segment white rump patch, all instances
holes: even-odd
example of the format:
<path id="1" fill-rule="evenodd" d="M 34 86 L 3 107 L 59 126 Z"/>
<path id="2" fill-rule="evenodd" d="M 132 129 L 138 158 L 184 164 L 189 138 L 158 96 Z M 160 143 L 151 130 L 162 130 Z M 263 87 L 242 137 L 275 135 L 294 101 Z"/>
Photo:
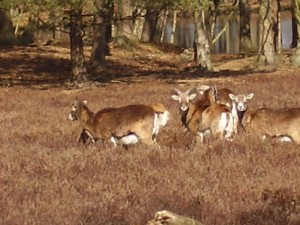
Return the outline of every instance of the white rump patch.
<path id="1" fill-rule="evenodd" d="M 152 134 L 155 135 L 157 135 L 159 131 L 160 127 L 166 126 L 166 125 L 170 118 L 170 112 L 168 111 L 163 112 L 165 113 L 155 113 L 154 116 L 154 122 Z"/>
<path id="2" fill-rule="evenodd" d="M 220 133 L 224 133 L 225 138 L 230 141 L 232 141 L 232 136 L 234 132 L 234 119 L 231 113 L 226 112 L 222 112 L 221 115 L 219 123 L 219 127 L 218 128 Z"/>
<path id="3" fill-rule="evenodd" d="M 156 136 L 158 133 L 160 127 L 159 122 L 159 116 L 156 112 L 154 115 L 154 122 L 153 126 L 152 135 Z"/>
<path id="4" fill-rule="evenodd" d="M 232 141 L 232 137 L 235 132 L 236 134 L 236 127 L 237 129 L 236 125 L 237 127 L 236 123 L 235 118 L 233 115 L 229 113 L 228 116 L 229 114 L 229 119 L 225 129 L 225 138 L 230 141 Z"/>
<path id="5" fill-rule="evenodd" d="M 169 111 L 165 111 L 163 114 L 159 114 L 158 117 L 158 124 L 161 126 L 166 126 L 166 125 L 170 118 L 170 113 Z"/>
<path id="6" fill-rule="evenodd" d="M 220 117 L 218 131 L 223 132 L 221 131 L 225 131 L 225 129 L 228 123 L 227 118 L 227 113 L 222 112 Z"/>

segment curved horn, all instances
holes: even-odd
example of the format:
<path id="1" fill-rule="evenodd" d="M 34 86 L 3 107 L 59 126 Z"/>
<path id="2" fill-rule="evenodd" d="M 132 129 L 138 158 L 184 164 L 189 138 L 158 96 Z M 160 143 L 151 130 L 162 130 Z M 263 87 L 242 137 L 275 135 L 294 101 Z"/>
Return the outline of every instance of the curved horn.
<path id="1" fill-rule="evenodd" d="M 182 92 L 179 90 L 175 88 L 174 87 L 171 91 L 171 95 L 180 95 Z"/>
<path id="2" fill-rule="evenodd" d="M 212 90 L 213 95 L 216 96 L 218 95 L 218 93 L 216 85 L 213 85 Z"/>

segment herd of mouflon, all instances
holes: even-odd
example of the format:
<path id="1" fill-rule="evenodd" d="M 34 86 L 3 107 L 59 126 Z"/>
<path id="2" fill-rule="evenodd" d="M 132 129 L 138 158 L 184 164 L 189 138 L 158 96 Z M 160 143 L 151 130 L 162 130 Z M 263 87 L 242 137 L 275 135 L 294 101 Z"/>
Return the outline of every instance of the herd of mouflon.
<path id="1" fill-rule="evenodd" d="M 179 107 L 180 115 L 180 119 L 185 130 L 194 134 L 197 141 L 202 142 L 207 138 L 218 139 L 228 141 L 234 141 L 234 137 L 237 133 L 242 132 L 264 139 L 274 138 L 278 141 L 292 141 L 300 145 L 300 107 L 283 108 L 277 109 L 268 108 L 248 109 L 247 102 L 253 98 L 254 93 L 242 94 L 237 94 L 233 91 L 227 88 L 222 88 L 218 89 L 214 86 L 202 85 L 198 87 L 189 89 L 185 91 L 181 91 L 177 89 L 172 89 L 171 98 L 176 101 Z M 79 120 L 82 129 L 77 141 L 84 143 L 88 141 L 95 143 L 98 141 L 108 141 L 112 142 L 114 146 L 121 145 L 125 146 L 135 144 L 140 142 L 151 145 L 158 145 L 156 140 L 161 128 L 166 126 L 170 117 L 170 113 L 163 104 L 155 103 L 149 105 L 141 104 L 129 105 L 121 107 L 111 107 L 102 109 L 95 113 L 90 110 L 86 101 L 75 100 L 71 108 L 71 112 L 69 116 L 69 120 L 74 121 Z"/>

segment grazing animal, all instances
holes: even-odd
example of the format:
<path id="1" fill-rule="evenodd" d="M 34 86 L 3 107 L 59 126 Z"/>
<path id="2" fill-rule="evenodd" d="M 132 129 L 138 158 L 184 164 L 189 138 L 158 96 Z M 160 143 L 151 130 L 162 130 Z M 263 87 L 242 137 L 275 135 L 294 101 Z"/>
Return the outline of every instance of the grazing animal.
<path id="1" fill-rule="evenodd" d="M 248 133 L 254 134 L 264 139 L 267 137 L 275 138 L 281 142 L 291 141 L 291 138 L 295 143 L 300 144 L 300 107 L 288 108 L 270 109 L 272 108 L 261 108 L 253 110 L 248 110 L 247 104 L 248 100 L 252 99 L 254 94 L 252 93 L 248 95 L 240 95 L 236 96 L 232 95 L 229 97 L 235 102 L 241 124 Z"/>
<path id="2" fill-rule="evenodd" d="M 237 111 L 233 104 L 233 102 L 229 95 L 234 93 L 233 91 L 227 88 L 225 88 L 217 89 L 216 86 L 201 85 L 201 86 L 196 89 L 202 94 L 206 96 L 206 97 L 209 101 L 211 105 L 215 103 L 216 103 L 227 106 L 231 111 L 231 114 L 233 118 L 233 126 L 234 132 L 232 133 L 237 134 L 238 132 L 238 116 Z"/>
<path id="3" fill-rule="evenodd" d="M 274 138 L 274 137 L 281 141 L 285 141 L 291 138 L 295 143 L 300 144 L 300 107 L 293 108 L 281 108 L 277 109 L 265 108 L 260 108 L 253 111 L 248 111 L 244 114 L 243 118 L 242 123 L 246 130 L 259 136 L 264 138 L 269 137 Z"/>
<path id="4" fill-rule="evenodd" d="M 224 137 L 228 140 L 232 140 L 232 138 L 234 131 L 234 118 L 232 114 L 231 105 L 232 107 L 231 101 L 227 93 L 231 92 L 229 89 L 223 88 L 220 93 L 214 86 L 201 85 L 201 86 L 197 88 L 198 92 L 204 95 L 206 99 L 208 99 L 211 105 L 203 111 L 202 116 L 202 120 L 200 124 L 200 131 L 203 132 L 209 130 L 213 137 L 223 139 Z"/>
<path id="5" fill-rule="evenodd" d="M 199 96 L 199 92 L 194 88 L 190 89 L 187 89 L 189 90 L 183 92 L 177 89 L 173 89 L 171 94 L 171 98 L 174 100 L 178 101 L 179 105 L 179 109 L 181 121 L 185 128 L 194 134 L 200 137 L 200 140 L 203 141 L 203 133 L 199 131 L 199 127 L 202 120 L 202 114 L 205 109 L 210 106 L 208 100 L 202 97 L 204 96 Z"/>
<path id="6" fill-rule="evenodd" d="M 216 103 L 215 97 L 212 90 L 210 86 L 202 85 L 196 89 L 190 89 L 184 92 L 174 89 L 171 96 L 173 99 L 179 102 L 181 118 L 181 120 L 184 126 L 193 133 L 200 137 L 202 143 L 204 135 L 209 130 L 214 137 L 221 137 L 222 140 L 224 136 L 228 139 L 231 139 L 233 132 L 233 118 L 230 109 L 225 105 Z M 196 101 L 193 101 L 197 95 L 200 95 Z"/>
<path id="7" fill-rule="evenodd" d="M 111 140 L 115 145 L 117 140 L 121 139 L 125 136 L 131 135 L 127 139 L 132 139 L 134 133 L 137 137 L 143 142 L 147 144 L 151 144 L 155 143 L 156 133 L 153 136 L 155 119 L 157 115 L 152 107 L 145 105 L 130 105 L 118 108 L 106 108 L 94 114 L 87 106 L 85 101 L 80 101 L 76 100 L 73 104 L 69 117 L 70 121 L 79 120 L 83 129 L 83 130 L 92 141 L 94 143 L 98 140 Z M 128 141 L 124 141 L 125 143 Z"/>
<path id="8" fill-rule="evenodd" d="M 234 130 L 234 121 L 230 108 L 225 105 L 216 103 L 213 104 L 203 111 L 202 116 L 202 120 L 200 124 L 200 130 L 202 133 L 208 130 L 209 130 L 213 137 L 214 138 L 219 138 L 221 141 L 224 137 L 228 140 L 231 141 L 233 136 Z"/>
<path id="9" fill-rule="evenodd" d="M 90 131 L 94 129 L 93 127 L 93 123 L 95 115 L 100 118 L 101 114 L 115 110 L 117 108 L 105 108 L 97 112 L 96 114 L 91 111 L 87 106 L 87 101 L 85 100 L 81 102 L 81 101 L 76 100 L 73 104 L 71 108 L 71 112 L 69 115 L 69 120 L 74 121 L 79 119 L 82 126 L 82 131 L 78 138 L 77 139 L 78 142 L 81 142 L 85 144 L 89 139 L 95 144 L 98 139 L 94 137 L 93 132 Z"/>
<path id="10" fill-rule="evenodd" d="M 169 113 L 163 105 L 157 103 L 161 108 L 161 112 L 156 112 L 151 106 L 143 105 L 130 105 L 118 108 L 106 108 L 94 113 L 88 108 L 85 101 L 80 101 L 76 100 L 73 104 L 69 118 L 71 121 L 79 120 L 82 126 L 83 130 L 79 138 L 79 141 L 85 142 L 89 137 L 94 144 L 97 140 L 111 140 L 115 145 L 120 144 L 126 145 L 130 144 L 134 144 L 140 141 L 149 144 L 156 143 L 156 137 L 158 134 L 159 128 L 166 125 L 169 118 Z"/>
<path id="11" fill-rule="evenodd" d="M 170 118 L 170 113 L 163 104 L 159 103 L 155 103 L 150 105 L 154 110 L 155 112 L 154 125 L 152 133 L 152 137 L 154 142 L 157 142 L 156 138 L 159 132 L 160 128 L 166 126 Z M 119 138 L 114 138 L 114 139 L 116 143 L 114 144 L 119 144 L 126 145 L 135 144 L 139 142 L 139 137 L 135 134 L 130 134 Z"/>

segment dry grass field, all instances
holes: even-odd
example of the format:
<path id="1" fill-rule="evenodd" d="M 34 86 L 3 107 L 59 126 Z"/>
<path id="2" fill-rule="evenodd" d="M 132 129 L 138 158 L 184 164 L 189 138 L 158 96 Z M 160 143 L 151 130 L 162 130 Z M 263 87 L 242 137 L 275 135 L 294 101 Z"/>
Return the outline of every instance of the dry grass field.
<path id="1" fill-rule="evenodd" d="M 175 87 L 182 90 L 202 84 L 215 84 L 219 87 L 229 87 L 238 93 L 256 93 L 248 107 L 255 108 L 265 106 L 274 108 L 296 106 L 300 106 L 300 70 L 290 66 L 284 56 L 277 69 L 270 68 L 261 69 L 256 66 L 252 58 L 240 58 L 225 56 L 215 58 L 216 72 L 205 74 L 189 71 L 180 63 L 176 52 L 163 53 L 162 49 L 137 50 L 134 54 L 121 50 L 113 49 L 106 70 L 94 71 L 94 79 L 98 78 L 99 84 L 77 89 L 64 86 L 62 81 L 68 74 L 68 52 L 66 48 L 46 47 L 35 47 L 1 48 L 0 53 L 0 77 L 1 81 L 0 96 L 0 124 L 2 132 L 0 136 L 0 224 L 11 225 L 97 225 L 146 225 L 153 217 L 155 212 L 164 209 L 202 221 L 207 225 L 273 225 L 300 224 L 300 147 L 293 143 L 279 143 L 259 140 L 246 134 L 235 136 L 233 142 L 209 141 L 205 143 L 196 143 L 192 135 L 184 132 L 179 119 L 177 103 L 170 98 L 170 91 Z M 158 137 L 160 149 L 141 144 L 125 149 L 121 147 L 114 148 L 107 144 L 85 145 L 75 142 L 81 130 L 79 123 L 68 121 L 70 106 L 76 98 L 86 99 L 93 112 L 109 106 L 121 106 L 129 104 L 161 102 L 168 108 L 172 115 L 168 125 L 164 127 Z"/>

